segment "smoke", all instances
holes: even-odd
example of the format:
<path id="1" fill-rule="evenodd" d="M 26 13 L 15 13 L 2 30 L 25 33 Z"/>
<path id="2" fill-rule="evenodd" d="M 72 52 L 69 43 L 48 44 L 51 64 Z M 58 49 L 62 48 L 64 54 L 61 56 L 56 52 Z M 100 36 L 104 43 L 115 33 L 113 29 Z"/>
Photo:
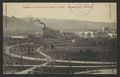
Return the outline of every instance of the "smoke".
<path id="1" fill-rule="evenodd" d="M 35 19 L 33 20 L 35 25 L 40 27 L 44 27 L 45 25 L 46 24 L 42 22 L 38 19 Z"/>

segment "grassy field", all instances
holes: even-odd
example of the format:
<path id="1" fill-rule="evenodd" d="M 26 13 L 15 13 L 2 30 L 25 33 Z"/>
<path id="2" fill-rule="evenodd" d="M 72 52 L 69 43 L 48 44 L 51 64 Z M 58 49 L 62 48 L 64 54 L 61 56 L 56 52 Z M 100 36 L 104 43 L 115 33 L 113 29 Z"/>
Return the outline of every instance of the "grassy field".
<path id="1" fill-rule="evenodd" d="M 12 67 L 8 66 L 4 66 L 3 68 L 4 74 L 12 74 L 16 72 L 20 72 L 31 67 L 28 66 L 25 67 L 21 66 L 18 67 L 14 66 Z"/>

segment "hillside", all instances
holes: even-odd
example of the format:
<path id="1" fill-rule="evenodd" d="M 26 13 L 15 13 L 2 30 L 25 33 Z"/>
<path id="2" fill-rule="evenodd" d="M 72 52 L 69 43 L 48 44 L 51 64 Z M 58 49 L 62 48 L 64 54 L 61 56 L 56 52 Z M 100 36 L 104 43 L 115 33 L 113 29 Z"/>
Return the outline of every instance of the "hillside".
<path id="1" fill-rule="evenodd" d="M 104 26 L 109 27 L 113 29 L 115 29 L 116 25 L 115 23 L 110 23 L 98 22 L 82 21 L 76 20 L 72 20 L 56 19 L 52 19 L 40 18 L 40 22 L 41 21 L 45 23 L 47 27 L 58 30 L 64 31 L 68 31 L 75 32 L 83 30 L 92 30 L 90 29 L 95 30 L 102 30 L 103 25 Z M 9 17 L 3 16 L 3 26 L 4 34 L 7 35 L 14 33 L 12 34 L 23 33 L 21 34 L 28 33 L 33 33 L 37 31 L 40 31 L 43 26 L 42 24 L 37 24 L 39 23 L 32 20 L 34 18 L 23 18 Z M 5 23 L 7 20 L 7 26 L 6 28 L 6 23 Z"/>

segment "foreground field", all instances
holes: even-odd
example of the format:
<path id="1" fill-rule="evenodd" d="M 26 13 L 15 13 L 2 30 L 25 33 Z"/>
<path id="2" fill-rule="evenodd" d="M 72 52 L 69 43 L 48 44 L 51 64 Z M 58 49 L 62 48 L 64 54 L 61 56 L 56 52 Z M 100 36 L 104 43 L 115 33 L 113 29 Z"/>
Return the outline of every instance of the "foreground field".
<path id="1" fill-rule="evenodd" d="M 112 53 L 115 52 L 116 52 L 116 50 L 114 46 L 112 49 L 110 45 L 106 46 L 98 45 L 94 46 L 89 45 L 89 43 L 84 44 L 82 43 L 85 43 L 80 41 L 79 39 L 76 43 L 72 43 L 69 39 L 68 41 L 62 40 L 50 39 L 46 39 L 44 40 L 39 40 L 39 42 L 35 41 L 31 42 L 33 43 L 23 43 L 13 44 L 13 42 L 10 46 L 10 43 L 5 47 L 3 61 L 4 69 L 4 73 L 7 74 L 11 73 L 18 74 L 29 74 L 27 73 L 34 74 L 39 74 L 43 73 L 50 74 L 48 73 L 55 74 L 71 74 L 69 73 L 78 74 L 93 74 L 97 73 L 96 74 L 101 72 L 101 73 L 105 72 L 103 70 L 105 69 L 106 74 L 115 74 L 118 72 L 115 72 L 117 67 L 116 58 L 116 53 Z M 85 41 L 89 41 L 87 40 L 82 40 Z M 86 46 L 85 46 L 86 44 L 88 45 Z M 81 44 L 79 43 L 81 42 Z"/>

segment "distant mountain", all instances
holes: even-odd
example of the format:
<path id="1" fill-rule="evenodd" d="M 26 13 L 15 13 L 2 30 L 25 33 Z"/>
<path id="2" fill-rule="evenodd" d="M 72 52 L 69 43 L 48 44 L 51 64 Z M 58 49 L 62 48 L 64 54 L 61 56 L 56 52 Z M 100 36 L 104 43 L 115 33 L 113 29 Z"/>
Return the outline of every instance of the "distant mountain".
<path id="1" fill-rule="evenodd" d="M 40 31 L 41 29 L 42 28 L 34 25 L 35 24 L 29 23 L 21 19 L 13 17 L 8 17 L 4 16 L 3 19 L 3 30 L 5 35 L 9 35 L 16 34 L 14 35 L 18 34 L 31 33 L 36 31 Z M 7 23 L 6 24 L 6 22 L 7 22 Z"/>
<path id="2" fill-rule="evenodd" d="M 32 23 L 31 22 L 27 22 L 21 19 L 13 17 L 4 17 L 3 20 L 4 27 L 6 27 L 6 26 L 5 22 L 7 18 L 7 26 L 8 30 L 13 31 L 26 31 L 27 29 L 27 31 L 31 30 L 29 31 L 34 30 L 40 30 L 38 26 L 36 26 Z"/>
<path id="3" fill-rule="evenodd" d="M 83 21 L 75 20 L 66 20 L 58 19 L 60 20 L 56 19 L 39 19 L 42 21 L 46 23 L 48 27 L 55 29 L 66 31 L 67 30 L 68 31 L 77 32 L 75 31 L 88 30 L 102 30 L 102 29 L 104 26 L 107 27 L 114 29 L 116 28 L 116 24 L 115 23 L 111 23 L 99 22 Z"/>
<path id="4" fill-rule="evenodd" d="M 54 29 L 65 31 L 70 31 L 74 32 L 84 30 L 102 30 L 102 29 L 104 26 L 107 27 L 114 29 L 116 28 L 116 23 L 110 23 L 102 22 L 98 22 L 84 21 L 74 20 L 70 19 L 72 20 L 58 19 L 52 19 L 40 18 L 40 22 L 41 21 L 45 23 L 47 27 Z M 28 22 L 32 20 L 34 18 L 23 18 L 21 19 Z"/>
<path id="5" fill-rule="evenodd" d="M 65 31 L 69 31 L 74 32 L 84 30 L 92 30 L 90 29 L 94 30 L 92 29 L 98 30 L 102 30 L 102 27 L 106 26 L 107 27 L 113 28 L 114 29 L 116 28 L 116 24 L 114 23 L 110 23 L 98 22 L 82 21 L 76 20 L 72 20 L 56 19 L 52 19 L 40 18 L 40 21 L 45 23 L 47 27 L 57 30 Z M 11 17 L 3 16 L 3 26 L 4 34 L 7 35 L 13 34 L 17 34 L 20 33 L 18 34 L 32 33 L 37 32 L 42 30 L 40 29 L 44 26 L 43 25 L 38 23 L 39 22 L 35 22 L 33 19 L 35 18 L 21 18 Z M 7 21 L 7 25 L 6 27 L 6 23 Z"/>

